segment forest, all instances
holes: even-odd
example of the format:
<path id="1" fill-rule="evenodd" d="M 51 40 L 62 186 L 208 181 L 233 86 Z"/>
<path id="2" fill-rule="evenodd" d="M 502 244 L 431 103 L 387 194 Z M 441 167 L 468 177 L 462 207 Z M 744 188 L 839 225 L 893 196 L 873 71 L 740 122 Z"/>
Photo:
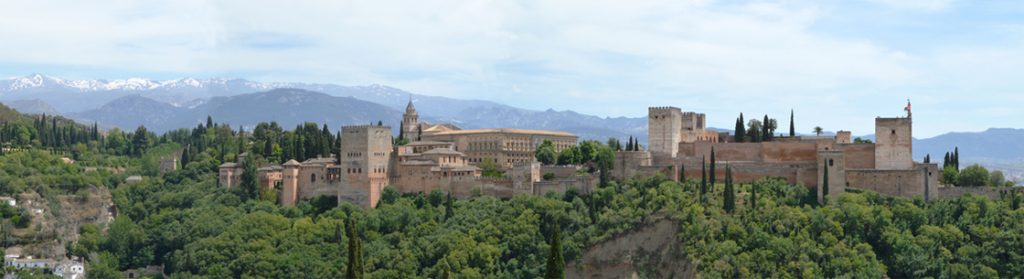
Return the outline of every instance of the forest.
<path id="1" fill-rule="evenodd" d="M 443 192 L 402 194 L 388 187 L 378 208 L 362 208 L 327 197 L 303 201 L 294 208 L 277 205 L 271 196 L 217 186 L 216 167 L 245 151 L 272 163 L 288 158 L 311 158 L 335 153 L 337 136 L 326 127 L 311 122 L 289 131 L 266 122 L 249 131 L 209 121 L 196 127 L 155 135 L 142 127 L 126 133 L 116 129 L 93 134 L 94 127 L 40 117 L 3 116 L 4 124 L 4 146 L 0 161 L 0 193 L 10 195 L 33 190 L 44 196 L 78 193 L 86 187 L 110 187 L 118 217 L 106 228 L 83 224 L 78 240 L 67 244 L 69 255 L 87 258 L 87 278 L 121 278 L 121 270 L 160 265 L 172 278 L 338 278 L 350 273 L 363 278 L 529 278 L 548 277 L 567 262 L 579 259 L 587 247 L 662 218 L 670 219 L 679 227 L 678 244 L 703 278 L 799 277 L 902 278 L 999 278 L 1024 276 L 1024 197 L 1014 194 L 995 200 L 972 196 L 935 201 L 889 197 L 869 192 L 846 192 L 819 205 L 808 188 L 766 177 L 752 184 L 734 184 L 728 175 L 717 184 L 692 178 L 680 183 L 659 175 L 609 182 L 587 194 L 572 192 L 502 199 L 485 196 L 454 200 Z M 180 155 L 180 169 L 160 174 L 158 159 Z M 19 211 L 2 207 L 4 228 L 23 222 Z M 577 160 L 572 152 L 545 155 L 549 160 L 568 162 Z M 123 183 L 128 175 L 145 175 L 141 183 Z M 587 143 L 621 150 L 616 140 L 608 143 Z M 639 149 L 631 139 L 625 148 Z M 19 131 L 16 137 L 6 131 Z"/>

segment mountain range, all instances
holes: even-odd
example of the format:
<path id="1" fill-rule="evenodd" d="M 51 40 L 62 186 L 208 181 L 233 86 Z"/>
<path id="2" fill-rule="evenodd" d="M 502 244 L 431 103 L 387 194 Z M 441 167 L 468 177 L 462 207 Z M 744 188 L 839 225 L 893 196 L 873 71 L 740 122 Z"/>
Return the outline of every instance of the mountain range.
<path id="1" fill-rule="evenodd" d="M 625 138 L 631 136 L 646 138 L 647 118 L 604 118 L 567 111 L 548 110 L 544 111 L 528 110 L 483 100 L 467 100 L 416 94 L 383 85 L 355 86 L 309 83 L 258 82 L 241 79 L 202 79 L 188 78 L 160 81 L 142 79 L 108 80 L 70 80 L 37 74 L 0 81 L 0 101 L 20 111 L 66 115 L 85 122 L 95 121 L 107 127 L 130 129 L 142 124 L 155 131 L 194 126 L 208 115 L 214 116 L 216 120 L 238 125 L 253 125 L 261 119 L 273 119 L 284 125 L 305 121 L 327 122 L 332 125 L 355 124 L 392 120 L 395 124 L 410 99 L 414 103 L 423 120 L 437 123 L 452 123 L 464 128 L 504 127 L 563 130 L 575 133 L 585 139 Z M 289 89 L 289 98 L 281 98 L 282 91 L 274 89 Z M 314 106 L 317 104 L 332 104 L 338 107 Z"/>

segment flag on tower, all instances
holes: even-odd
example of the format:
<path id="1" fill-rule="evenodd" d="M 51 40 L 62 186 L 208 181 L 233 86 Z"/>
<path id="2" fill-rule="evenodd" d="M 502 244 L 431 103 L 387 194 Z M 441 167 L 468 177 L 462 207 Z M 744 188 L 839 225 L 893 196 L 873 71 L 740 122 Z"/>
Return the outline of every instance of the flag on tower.
<path id="1" fill-rule="evenodd" d="M 907 100 L 908 102 L 906 107 L 905 108 L 906 113 L 907 111 L 908 117 L 911 115 L 911 103 L 909 99 Z"/>

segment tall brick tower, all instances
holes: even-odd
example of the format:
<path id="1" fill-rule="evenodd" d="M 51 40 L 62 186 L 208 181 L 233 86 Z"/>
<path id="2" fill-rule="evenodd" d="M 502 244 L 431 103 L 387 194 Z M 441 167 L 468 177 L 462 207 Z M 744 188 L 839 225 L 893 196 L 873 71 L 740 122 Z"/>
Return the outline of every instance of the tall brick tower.
<path id="1" fill-rule="evenodd" d="M 361 125 L 357 126 L 345 126 L 341 128 L 342 136 L 340 150 L 340 167 L 343 172 L 342 181 L 339 191 L 339 199 L 348 201 L 370 207 L 375 207 L 383 189 L 389 182 L 389 164 L 392 151 L 392 131 L 390 126 L 376 125 Z"/>

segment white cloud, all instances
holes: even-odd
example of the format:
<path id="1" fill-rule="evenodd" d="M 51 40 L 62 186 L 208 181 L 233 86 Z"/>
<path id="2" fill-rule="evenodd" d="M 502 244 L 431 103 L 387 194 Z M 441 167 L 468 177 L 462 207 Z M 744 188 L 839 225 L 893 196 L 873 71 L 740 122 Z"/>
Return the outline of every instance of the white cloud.
<path id="1" fill-rule="evenodd" d="M 954 5 L 955 0 L 868 0 L 872 2 L 900 9 L 907 9 L 927 11 L 938 11 L 947 9 Z"/>
<path id="2" fill-rule="evenodd" d="M 674 105 L 710 113 L 712 125 L 728 126 L 737 112 L 783 115 L 792 107 L 801 115 L 799 126 L 820 126 L 871 132 L 872 116 L 900 113 L 902 99 L 956 95 L 939 86 L 958 87 L 978 83 L 998 83 L 1002 86 L 970 87 L 985 90 L 1013 88 L 1011 70 L 1022 64 L 1019 45 L 978 47 L 901 49 L 885 42 L 823 30 L 820 24 L 848 8 L 817 1 L 760 1 L 744 2 L 703 0 L 601 1 L 494 1 L 427 0 L 423 1 L 125 1 L 23 1 L 6 3 L 0 14 L 0 64 L 63 66 L 194 75 L 244 74 L 248 78 L 357 84 L 382 83 L 426 94 L 499 100 L 533 108 L 571 109 L 599 115 L 642 115 L 650 105 Z M 949 10 L 955 6 L 952 0 L 869 0 L 910 12 Z M 881 19 L 873 18 L 855 18 L 853 24 Z M 938 125 L 924 131 L 940 131 Z"/>

